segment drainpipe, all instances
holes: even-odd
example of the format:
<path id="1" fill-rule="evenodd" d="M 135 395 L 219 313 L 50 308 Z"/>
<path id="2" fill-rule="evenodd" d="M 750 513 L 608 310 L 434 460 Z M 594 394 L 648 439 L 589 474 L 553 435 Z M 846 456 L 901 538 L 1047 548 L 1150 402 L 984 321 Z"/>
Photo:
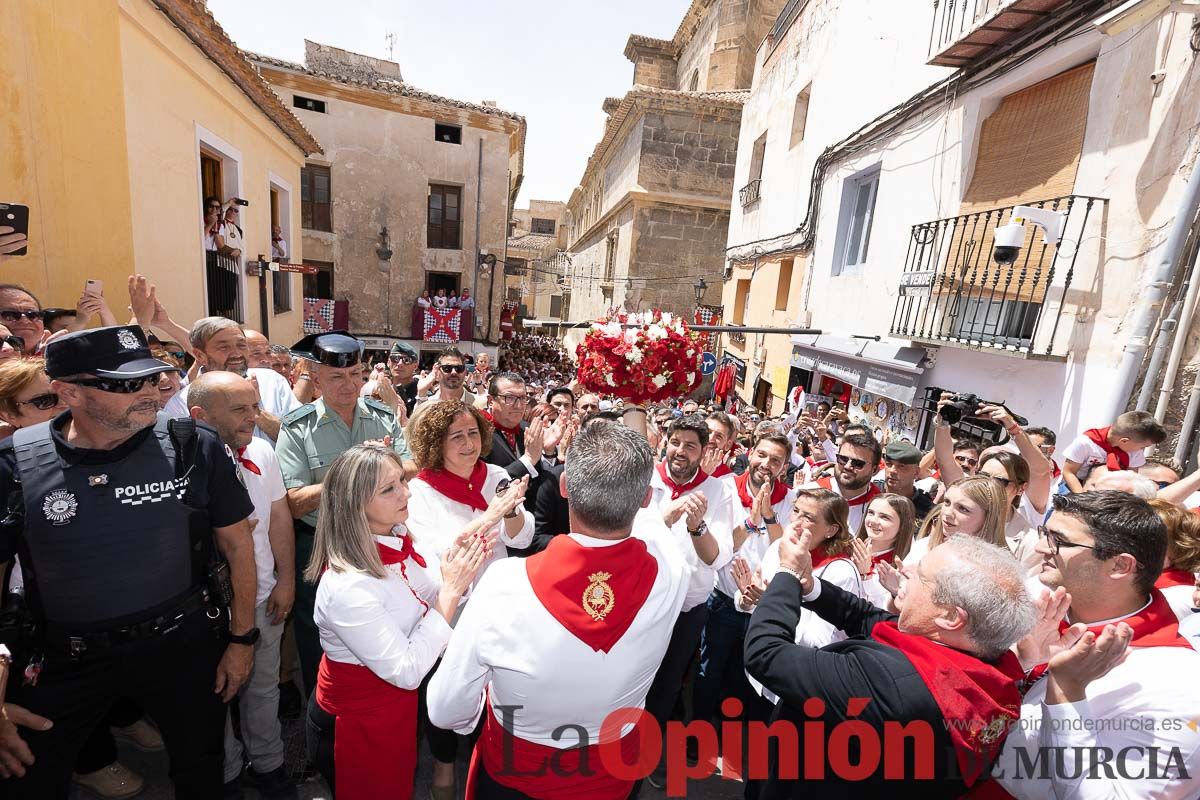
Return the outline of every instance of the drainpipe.
<path id="1" fill-rule="evenodd" d="M 1140 411 L 1146 411 L 1149 407 L 1157 377 L 1166 353 L 1166 347 L 1173 333 L 1177 329 L 1179 316 L 1184 302 L 1177 300 L 1173 305 L 1168 315 L 1161 320 L 1155 346 L 1141 386 L 1135 408 Z"/>
<path id="2" fill-rule="evenodd" d="M 1181 254 L 1200 203 L 1200 158 L 1197 159 L 1185 188 L 1167 240 L 1161 250 L 1161 256 L 1137 303 L 1130 335 L 1117 369 L 1113 387 L 1110 411 L 1102 419 L 1114 419 L 1125 411 L 1148 347 L 1148 341 L 1158 315 L 1158 310 L 1167 295 L 1175 265 Z"/>
<path id="3" fill-rule="evenodd" d="M 1154 414 L 1159 423 L 1163 422 L 1177 376 L 1187 338 L 1186 332 L 1190 329 L 1197 301 L 1197 284 L 1200 279 L 1200 250 L 1193 259 L 1190 276 L 1187 283 L 1177 330 L 1181 332 L 1176 334 L 1159 391 L 1158 401 Z M 1157 368 L 1154 374 L 1148 372 L 1143 385 L 1143 392 L 1148 384 L 1152 386 L 1156 376 Z M 1179 304 L 1177 303 L 1172 312 L 1178 310 Z M 1156 367 L 1152 359 L 1151 367 Z"/>
<path id="4" fill-rule="evenodd" d="M 1200 380 L 1196 380 L 1190 394 L 1174 457 L 1182 464 L 1187 465 L 1189 460 L 1194 431 L 1198 416 L 1200 416 Z M 1200 377 L 1200 370 L 1195 374 Z M 1179 338 L 1185 338 L 1182 334 Z"/>

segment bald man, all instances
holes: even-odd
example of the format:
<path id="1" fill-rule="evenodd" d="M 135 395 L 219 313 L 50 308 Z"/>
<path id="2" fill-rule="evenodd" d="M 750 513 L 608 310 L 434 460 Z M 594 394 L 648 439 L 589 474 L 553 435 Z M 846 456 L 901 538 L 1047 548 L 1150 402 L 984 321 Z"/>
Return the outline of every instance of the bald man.
<path id="1" fill-rule="evenodd" d="M 253 435 L 258 416 L 259 395 L 255 384 L 231 371 L 204 372 L 189 386 L 188 403 L 190 416 L 213 427 L 235 456 L 241 477 L 255 509 L 251 518 L 256 569 L 255 625 L 258 632 L 251 675 L 239 694 L 241 739 L 235 738 L 229 717 L 225 720 L 225 786 L 235 786 L 241 778 L 244 750 L 253 766 L 247 775 L 266 797 L 294 796 L 295 789 L 284 767 L 284 748 L 278 719 L 280 644 L 286 621 L 295 597 L 294 534 L 281 471 L 270 443 Z"/>
<path id="2" fill-rule="evenodd" d="M 274 369 L 274 362 L 269 340 L 261 333 L 248 328 L 242 328 L 249 349 L 248 358 L 248 368 L 255 368 Z"/>

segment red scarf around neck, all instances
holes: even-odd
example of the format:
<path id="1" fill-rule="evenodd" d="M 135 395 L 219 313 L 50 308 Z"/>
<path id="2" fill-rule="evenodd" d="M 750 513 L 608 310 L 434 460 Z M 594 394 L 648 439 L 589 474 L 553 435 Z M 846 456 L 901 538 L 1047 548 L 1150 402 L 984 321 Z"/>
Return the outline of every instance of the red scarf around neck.
<path id="1" fill-rule="evenodd" d="M 857 507 L 868 503 L 883 493 L 872 483 L 868 483 L 868 490 L 858 497 L 853 499 L 843 498 L 851 508 Z M 835 488 L 832 476 L 824 476 L 815 481 L 820 487 L 834 492 L 842 496 L 839 486 Z"/>
<path id="2" fill-rule="evenodd" d="M 482 494 L 482 488 L 488 473 L 485 461 L 478 460 L 473 469 L 470 478 L 465 480 L 443 468 L 439 469 L 422 469 L 416 477 L 424 481 L 441 494 L 449 499 L 469 506 L 476 511 L 484 511 L 489 506 Z"/>
<path id="3" fill-rule="evenodd" d="M 1120 620 L 1133 629 L 1133 637 L 1130 643 L 1130 647 L 1152 647 L 1159 646 L 1182 647 L 1191 647 L 1190 642 L 1179 633 L 1179 620 L 1164 595 L 1157 588 L 1152 590 L 1149 604 L 1144 608 L 1129 616 Z M 1094 626 L 1089 626 L 1088 630 L 1100 636 L 1106 624 L 1099 624 Z M 1064 631 L 1071 625 L 1065 618 L 1060 625 L 1060 630 Z"/>
<path id="4" fill-rule="evenodd" d="M 1179 586 L 1185 586 L 1192 587 L 1196 585 L 1196 580 L 1193 574 L 1184 570 L 1176 568 L 1165 568 L 1155 583 L 1155 588 L 1160 590 L 1165 588 Z"/>
<path id="5" fill-rule="evenodd" d="M 714 470 L 710 477 L 717 478 L 722 478 L 729 475 L 734 474 L 732 469 L 726 463 L 722 463 Z"/>
<path id="6" fill-rule="evenodd" d="M 607 653 L 627 631 L 651 591 L 658 569 L 657 561 L 649 554 L 644 541 L 630 537 L 618 544 L 588 548 L 567 535 L 554 536 L 545 550 L 525 560 L 526 570 L 534 593 L 545 608 L 567 631 L 594 650 Z"/>
<path id="7" fill-rule="evenodd" d="M 237 460 L 244 468 L 257 475 L 262 475 L 260 468 L 251 460 L 245 456 L 246 447 L 242 447 L 237 449 Z"/>
<path id="8" fill-rule="evenodd" d="M 749 467 L 743 474 L 735 478 L 739 498 L 743 507 L 749 509 L 753 504 L 756 492 L 752 492 L 749 483 L 750 471 Z M 786 497 L 789 487 L 779 479 L 773 482 L 770 502 L 774 507 Z"/>
<path id="9" fill-rule="evenodd" d="M 1084 435 L 1099 447 L 1107 453 L 1107 468 L 1114 471 L 1129 469 L 1129 453 L 1122 450 L 1110 444 L 1107 439 L 1111 432 L 1111 427 L 1085 430 Z"/>
<path id="10" fill-rule="evenodd" d="M 695 477 L 685 484 L 677 484 L 671 477 L 665 460 L 657 463 L 657 470 L 660 477 L 663 482 L 671 491 L 671 500 L 676 499 L 702 484 L 708 477 L 702 470 L 697 469 Z"/>
<path id="11" fill-rule="evenodd" d="M 429 605 L 413 588 L 407 573 L 406 560 L 411 558 L 419 567 L 426 568 L 426 562 L 413 546 L 411 535 L 405 535 L 397 537 L 401 542 L 401 549 L 398 550 L 376 541 L 376 547 L 384 566 L 399 565 L 402 578 L 415 599 L 420 603 L 424 612 L 428 612 Z"/>
<path id="12" fill-rule="evenodd" d="M 483 414 L 493 425 L 496 431 L 502 435 L 514 453 L 521 454 L 518 448 L 518 442 L 517 437 L 521 430 L 519 422 L 516 427 L 509 428 L 501 425 L 497 422 L 491 412 L 484 411 Z"/>
<path id="13" fill-rule="evenodd" d="M 1016 683 L 1024 674 L 1014 654 L 1008 651 L 992 665 L 972 655 L 943 645 L 923 637 L 899 631 L 895 619 L 875 624 L 869 636 L 876 641 L 904 653 L 923 680 L 947 722 L 946 728 L 952 741 L 964 783 L 970 787 L 986 775 L 999 752 L 1009 727 L 1020 717 L 1021 696 Z"/>
<path id="14" fill-rule="evenodd" d="M 824 566 L 837 560 L 843 560 L 852 561 L 848 555 L 833 555 L 827 552 L 825 545 L 823 544 L 818 546 L 815 550 L 811 551 L 811 557 L 813 569 L 815 570 Z"/>

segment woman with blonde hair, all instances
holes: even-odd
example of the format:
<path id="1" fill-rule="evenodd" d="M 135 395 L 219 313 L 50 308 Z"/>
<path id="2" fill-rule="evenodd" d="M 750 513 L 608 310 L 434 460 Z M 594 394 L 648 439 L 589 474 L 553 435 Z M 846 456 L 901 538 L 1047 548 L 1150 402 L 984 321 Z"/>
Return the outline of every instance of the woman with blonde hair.
<path id="1" fill-rule="evenodd" d="M 347 450 L 334 461 L 325 477 L 312 555 L 304 576 L 307 581 L 318 581 L 314 614 L 324 652 L 306 722 L 309 756 L 341 800 L 379 797 L 410 798 L 417 758 L 418 688 L 444 650 L 460 599 L 484 564 L 495 542 L 485 532 L 491 521 L 485 513 L 479 524 L 466 529 L 440 558 L 440 580 L 433 567 L 439 563 L 416 546 L 407 528 L 409 493 L 401 460 L 390 448 L 365 443 Z"/>
<path id="2" fill-rule="evenodd" d="M 1162 593 L 1181 622 L 1195 613 L 1192 593 L 1196 587 L 1196 573 L 1200 572 L 1200 515 L 1158 498 L 1148 501 L 1161 518 L 1166 528 L 1168 547 L 1164 567 L 1154 587 Z"/>
<path id="3" fill-rule="evenodd" d="M 945 500 L 926 517 L 908 554 L 903 560 L 904 565 L 917 563 L 931 549 L 937 546 L 954 534 L 963 533 L 1002 547 L 1006 546 L 1004 533 L 1010 506 L 1002 485 L 991 477 L 978 475 L 959 479 L 946 490 Z"/>
<path id="4" fill-rule="evenodd" d="M 4 424 L 0 426 L 0 440 L 10 437 L 16 430 L 50 420 L 67 407 L 51 389 L 49 379 L 45 372 L 45 360 L 39 357 L 21 360 L 12 360 L 0 364 L 0 419 Z"/>

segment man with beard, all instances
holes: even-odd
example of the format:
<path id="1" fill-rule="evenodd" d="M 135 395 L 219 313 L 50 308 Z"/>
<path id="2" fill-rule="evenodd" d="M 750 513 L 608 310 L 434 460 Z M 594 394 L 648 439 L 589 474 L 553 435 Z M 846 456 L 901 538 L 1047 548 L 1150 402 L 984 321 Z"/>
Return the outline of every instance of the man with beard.
<path id="1" fill-rule="evenodd" d="M 410 427 L 423 410 L 442 400 L 455 400 L 481 408 L 483 407 L 482 398 L 471 393 L 465 389 L 466 368 L 464 355 L 452 345 L 439 353 L 432 372 L 428 378 L 421 382 L 427 386 L 429 381 L 436 382 L 437 388 L 432 394 L 426 395 L 419 390 L 414 409 L 410 416 Z"/>
<path id="2" fill-rule="evenodd" d="M 288 382 L 273 369 L 249 366 L 250 350 L 246 335 L 239 323 L 223 317 L 211 316 L 197 321 L 191 330 L 189 337 L 195 359 L 201 366 L 201 371 L 228 371 L 249 379 L 257 386 L 259 393 L 259 414 L 255 435 L 274 443 L 279 436 L 280 418 L 301 406 Z M 189 417 L 187 395 L 189 389 L 185 385 L 167 404 L 163 411 L 170 417 Z"/>
<path id="3" fill-rule="evenodd" d="M 157 376 L 176 367 L 152 357 L 144 334 L 138 326 L 114 326 L 71 333 L 48 343 L 45 363 L 52 389 L 68 408 L 53 420 L 20 430 L 0 448 L 0 493 L 9 512 L 0 523 L 0 576 L 19 552 L 33 637 L 20 643 L 21 661 L 14 665 L 28 680 L 12 682 L 6 714 L 0 720 L 0 767 L 24 776 L 3 782 L 5 798 L 65 798 L 79 749 L 119 696 L 135 701 L 158 725 L 170 757 L 176 797 L 208 800 L 222 793 L 222 742 L 225 708 L 250 673 L 258 630 L 254 626 L 255 566 L 249 517 L 254 509 L 223 443 L 211 428 L 158 414 Z M 21 719 L 32 755 L 23 765 L 13 759 L 21 739 L 12 723 Z M 227 558 L 227 579 L 210 581 L 210 570 L 219 558 L 213 547 Z"/>
<path id="4" fill-rule="evenodd" d="M 412 416 L 418 393 L 418 381 L 416 374 L 419 358 L 417 351 L 410 344 L 403 342 L 395 342 L 392 347 L 388 357 L 388 365 L 394 389 L 405 405 L 407 415 Z"/>
<path id="5" fill-rule="evenodd" d="M 898 494 L 911 500 L 915 509 L 916 521 L 919 525 L 932 508 L 934 499 L 927 493 L 914 485 L 920 471 L 921 451 L 911 444 L 902 440 L 889 442 L 883 453 L 884 480 L 873 480 L 873 486 L 883 492 Z"/>
<path id="6" fill-rule="evenodd" d="M 836 456 L 836 466 L 832 477 L 826 476 L 820 478 L 812 485 L 839 493 L 849 504 L 849 525 L 851 531 L 858 531 L 870 501 L 880 494 L 880 490 L 871 483 L 871 479 L 878 470 L 881 453 L 879 442 L 871 434 L 851 430 L 842 437 Z"/>
<path id="7" fill-rule="evenodd" d="M 321 398 L 304 405 L 283 417 L 276 453 L 283 476 L 295 529 L 296 576 L 302 575 L 311 555 L 324 477 L 335 458 L 352 446 L 368 441 L 378 441 L 392 447 L 404 459 L 406 475 L 411 478 L 417 471 L 402 428 L 398 425 L 392 407 L 371 397 L 361 397 L 363 367 L 361 342 L 343 330 L 307 336 L 291 348 L 296 355 L 309 361 L 316 386 L 321 392 Z M 314 690 L 319 660 L 322 654 L 317 627 L 313 621 L 316 585 L 297 579 L 293 618 L 296 643 L 306 692 Z"/>
<path id="8" fill-rule="evenodd" d="M 720 411 L 714 411 L 707 414 L 706 421 L 710 434 L 704 466 L 713 468 L 705 470 L 714 478 L 734 481 L 735 475 L 728 463 L 731 452 L 736 444 L 736 434 L 733 421 L 728 415 Z"/>

